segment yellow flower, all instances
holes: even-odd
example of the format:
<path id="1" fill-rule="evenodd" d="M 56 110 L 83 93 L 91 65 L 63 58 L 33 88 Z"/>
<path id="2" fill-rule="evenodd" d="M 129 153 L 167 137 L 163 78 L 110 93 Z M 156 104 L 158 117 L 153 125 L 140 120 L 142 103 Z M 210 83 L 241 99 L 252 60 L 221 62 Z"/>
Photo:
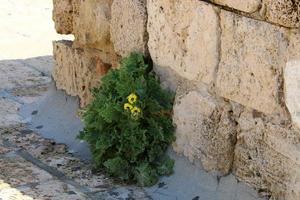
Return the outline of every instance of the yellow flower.
<path id="1" fill-rule="evenodd" d="M 133 106 L 131 104 L 127 103 L 125 103 L 124 106 L 124 110 L 132 110 L 133 108 Z"/>
<path id="2" fill-rule="evenodd" d="M 131 93 L 127 98 L 129 103 L 132 104 L 134 104 L 135 103 L 137 99 L 137 95 L 133 93 Z"/>
<path id="3" fill-rule="evenodd" d="M 131 109 L 131 113 L 135 115 L 140 113 L 141 111 L 141 109 L 137 107 L 135 107 Z"/>

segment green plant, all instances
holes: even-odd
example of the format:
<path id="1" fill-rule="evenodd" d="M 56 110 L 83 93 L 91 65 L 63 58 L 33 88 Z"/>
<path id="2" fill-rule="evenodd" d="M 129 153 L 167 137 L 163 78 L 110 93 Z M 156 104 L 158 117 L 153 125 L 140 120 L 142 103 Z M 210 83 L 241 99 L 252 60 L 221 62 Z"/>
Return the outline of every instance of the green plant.
<path id="1" fill-rule="evenodd" d="M 146 64 L 143 56 L 137 53 L 133 53 L 128 57 L 123 59 L 120 63 L 120 68 L 109 71 L 101 80 L 101 85 L 97 88 L 92 89 L 94 100 L 87 107 L 83 109 L 82 115 L 85 126 L 84 130 L 80 133 L 79 138 L 87 141 L 90 145 L 96 167 L 104 169 L 110 175 L 121 179 L 125 181 L 133 181 L 142 186 L 150 186 L 156 183 L 159 175 L 170 175 L 173 170 L 174 161 L 169 158 L 166 154 L 167 148 L 175 139 L 171 116 L 174 98 L 174 94 L 169 91 L 162 89 L 150 66 Z"/>

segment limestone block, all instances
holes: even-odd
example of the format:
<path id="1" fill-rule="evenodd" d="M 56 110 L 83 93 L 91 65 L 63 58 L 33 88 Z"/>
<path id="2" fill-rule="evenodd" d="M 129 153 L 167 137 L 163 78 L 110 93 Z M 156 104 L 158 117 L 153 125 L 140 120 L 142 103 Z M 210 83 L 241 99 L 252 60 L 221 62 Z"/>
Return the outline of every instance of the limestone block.
<path id="1" fill-rule="evenodd" d="M 290 31 L 289 40 L 288 53 L 287 58 L 287 62 L 295 60 L 300 60 L 300 30 L 298 29 L 293 29 Z"/>
<path id="2" fill-rule="evenodd" d="M 290 114 L 294 124 L 298 127 L 300 128 L 300 100 L 299 102 L 300 96 L 300 32 L 299 30 L 295 30 L 291 32 L 289 40 L 288 52 L 286 64 L 284 71 L 284 80 L 285 102 Z"/>
<path id="3" fill-rule="evenodd" d="M 133 51 L 137 52 L 141 52 L 145 54 L 147 53 L 147 43 L 148 39 L 147 28 L 147 19 L 146 0 L 132 0 L 128 1 L 120 0 L 114 0 L 112 5 L 111 18 L 111 41 L 113 42 L 115 51 L 120 55 L 124 57 L 129 55 Z"/>
<path id="4" fill-rule="evenodd" d="M 55 28 L 57 32 L 57 33 L 64 34 L 68 34 L 72 33 L 73 27 L 73 13 L 72 0 L 53 0 L 53 19 L 55 23 Z"/>
<path id="5" fill-rule="evenodd" d="M 80 20 L 79 18 L 79 14 L 81 3 L 84 0 L 72 0 L 73 14 L 72 12 L 73 16 L 73 22 L 72 27 L 73 25 L 74 29 L 79 28 L 79 24 Z"/>
<path id="6" fill-rule="evenodd" d="M 239 180 L 246 182 L 262 192 L 266 194 L 270 193 L 277 199 L 284 199 L 295 200 L 300 198 L 300 187 L 296 188 L 300 183 L 300 150 L 299 146 L 300 142 L 300 134 L 299 130 L 291 128 L 289 125 L 279 125 L 275 122 L 266 120 L 255 116 L 254 112 L 247 110 L 242 113 L 238 122 L 240 130 L 237 135 L 237 142 L 235 152 L 234 165 L 235 173 Z"/>
<path id="7" fill-rule="evenodd" d="M 286 37 L 286 29 L 282 28 L 263 22 L 240 16 L 233 13 L 222 10 L 220 15 L 222 32 L 221 41 L 221 59 L 217 76 L 217 81 L 216 86 L 217 94 L 221 96 L 268 114 L 281 112 L 280 102 L 282 71 L 285 64 L 285 55 L 288 43 Z"/>
<path id="8" fill-rule="evenodd" d="M 278 24 L 284 26 L 294 28 L 299 28 L 300 26 L 300 1 L 296 0 L 263 0 L 263 5 L 266 10 L 265 12 L 267 20 Z"/>
<path id="9" fill-rule="evenodd" d="M 225 6 L 239 10 L 244 12 L 251 13 L 252 13 L 258 10 L 261 5 L 261 0 L 212 0 L 212 2 Z"/>
<path id="10" fill-rule="evenodd" d="M 108 71 L 111 66 L 109 58 L 104 55 L 100 51 L 89 49 L 82 49 L 72 48 L 72 42 L 66 41 L 58 41 L 53 43 L 54 51 L 55 67 L 53 73 L 53 77 L 56 83 L 57 88 L 65 90 L 69 95 L 75 96 L 79 96 L 81 106 L 85 106 L 92 98 L 90 91 L 90 88 L 94 87 L 98 85 L 101 77 Z"/>
<path id="11" fill-rule="evenodd" d="M 284 72 L 285 93 L 285 101 L 290 114 L 291 114 L 292 119 L 296 126 L 300 127 L 300 60 L 296 60 L 292 61 L 289 61 L 286 66 Z"/>
<path id="12" fill-rule="evenodd" d="M 148 20 L 148 32 L 149 36 L 148 47 L 154 63 L 162 67 L 169 67 L 188 80 L 197 81 L 201 81 L 208 84 L 212 82 L 215 71 L 218 64 L 219 55 L 218 50 L 219 45 L 218 41 L 219 35 L 219 30 L 218 9 L 207 3 L 196 0 L 187 0 L 183 1 L 179 0 L 147 0 Z"/>
<path id="13" fill-rule="evenodd" d="M 205 170 L 218 170 L 225 174 L 227 174 L 231 168 L 233 160 L 233 154 L 236 135 L 235 124 L 230 117 L 230 107 L 226 106 L 221 106 L 216 99 L 206 92 L 191 91 L 187 94 L 182 96 L 177 95 L 174 110 L 174 115 L 173 120 L 177 127 L 176 134 L 176 143 L 173 145 L 175 152 L 182 153 L 192 161 L 195 159 L 200 159 Z"/>
<path id="14" fill-rule="evenodd" d="M 113 52 L 113 46 L 110 40 L 110 30 L 111 8 L 112 0 L 91 0 L 85 1 L 81 0 L 79 1 L 77 0 L 74 4 L 75 7 L 79 7 L 79 11 L 76 15 L 73 30 L 75 38 L 74 43 L 74 47 L 79 48 L 93 48 L 104 51 L 109 53 Z"/>

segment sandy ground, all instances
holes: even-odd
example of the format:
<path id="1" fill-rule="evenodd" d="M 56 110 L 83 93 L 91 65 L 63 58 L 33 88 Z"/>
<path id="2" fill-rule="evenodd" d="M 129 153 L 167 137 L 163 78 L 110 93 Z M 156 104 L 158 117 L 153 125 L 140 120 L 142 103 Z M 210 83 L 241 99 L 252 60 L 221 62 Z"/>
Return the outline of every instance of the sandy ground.
<path id="1" fill-rule="evenodd" d="M 72 36 L 61 36 L 55 33 L 54 24 L 52 20 L 52 0 L 0 0 L 0 60 L 9 59 L 21 59 L 48 55 L 52 55 L 52 41 L 60 39 L 72 39 Z"/>

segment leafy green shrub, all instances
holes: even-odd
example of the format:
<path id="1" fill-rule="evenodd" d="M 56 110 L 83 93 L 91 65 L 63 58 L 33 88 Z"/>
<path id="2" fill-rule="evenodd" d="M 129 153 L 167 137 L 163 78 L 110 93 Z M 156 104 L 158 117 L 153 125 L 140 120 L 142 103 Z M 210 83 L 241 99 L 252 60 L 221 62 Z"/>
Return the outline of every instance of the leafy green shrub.
<path id="1" fill-rule="evenodd" d="M 84 129 L 79 136 L 79 138 L 87 141 L 90 145 L 94 161 L 97 168 L 105 169 L 107 173 L 124 181 L 133 181 L 142 186 L 149 186 L 155 184 L 159 175 L 170 175 L 173 170 L 174 161 L 169 158 L 166 154 L 167 148 L 175 139 L 171 116 L 174 98 L 174 94 L 161 88 L 159 82 L 156 78 L 150 66 L 146 64 L 142 54 L 134 53 L 122 60 L 119 69 L 111 70 L 102 78 L 100 87 L 92 89 L 94 100 L 83 110 L 82 114 L 85 125 Z"/>

